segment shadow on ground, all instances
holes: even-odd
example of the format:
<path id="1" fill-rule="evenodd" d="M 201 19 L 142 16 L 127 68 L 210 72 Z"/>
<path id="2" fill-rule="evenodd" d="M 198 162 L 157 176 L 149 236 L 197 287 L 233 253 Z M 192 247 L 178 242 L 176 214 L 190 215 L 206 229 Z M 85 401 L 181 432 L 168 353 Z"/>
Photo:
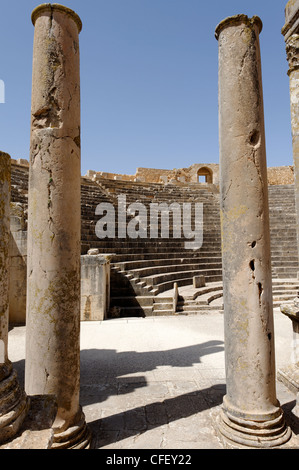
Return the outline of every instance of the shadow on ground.
<path id="1" fill-rule="evenodd" d="M 167 376 L 154 383 L 148 384 L 146 373 L 165 366 L 169 380 L 176 377 L 176 367 L 182 372 L 182 368 L 190 368 L 202 362 L 201 357 L 224 351 L 224 341 L 206 341 L 201 344 L 168 350 L 140 352 L 132 351 L 118 352 L 114 349 L 105 350 L 93 349 L 81 351 L 81 406 L 100 404 L 99 411 L 104 410 L 102 416 L 88 422 L 94 437 L 93 442 L 93 447 L 98 448 L 117 443 L 123 439 L 132 438 L 146 432 L 181 419 L 194 417 L 199 413 L 221 404 L 225 390 L 225 383 L 175 396 L 169 396 L 166 383 Z M 107 408 L 105 401 L 114 395 L 120 398 L 119 403 L 124 405 L 122 409 Z M 144 388 L 139 402 L 137 396 L 133 399 L 129 394 Z M 161 396 L 152 395 L 152 386 L 157 387 L 161 392 Z M 136 406 L 137 403 L 143 403 L 142 396 L 147 398 L 142 406 Z"/>
<path id="2" fill-rule="evenodd" d="M 147 385 L 146 379 L 141 377 L 132 379 L 123 377 L 132 374 L 152 371 L 162 366 L 177 368 L 191 367 L 201 363 L 201 357 L 219 352 L 223 352 L 225 344 L 221 341 L 208 341 L 201 344 L 168 350 L 139 352 L 132 351 L 118 352 L 114 349 L 105 350 L 97 349 L 81 350 L 81 385 L 90 384 L 95 384 L 109 382 L 110 386 L 106 390 L 102 389 L 101 394 L 101 401 L 103 401 L 112 394 L 127 393 L 131 393 L 135 388 L 139 388 Z M 117 383 L 113 386 L 114 378 L 116 382 L 127 383 L 127 387 L 118 387 Z M 129 386 L 130 382 L 131 388 Z"/>
<path id="3" fill-rule="evenodd" d="M 125 401 L 121 402 L 126 405 L 126 396 L 139 389 L 143 389 L 150 394 L 151 390 L 145 373 L 151 371 L 165 365 L 170 372 L 173 368 L 188 368 L 201 363 L 202 356 L 223 352 L 224 346 L 223 341 L 208 341 L 201 344 L 169 350 L 140 352 L 132 351 L 119 352 L 114 349 L 87 349 L 81 351 L 81 397 L 80 402 L 83 407 L 91 405 L 99 405 L 95 409 L 95 413 L 88 423 L 93 435 L 92 447 L 99 448 L 120 443 L 122 440 L 134 438 L 153 430 L 188 418 L 195 421 L 198 430 L 205 419 L 199 414 L 222 404 L 226 389 L 226 385 L 222 383 L 186 393 L 173 396 L 158 397 L 154 396 L 141 406 L 125 406 L 121 409 L 105 409 L 105 401 L 112 396 L 122 396 Z M 295 399 L 282 404 L 286 422 L 291 428 L 294 435 L 299 436 L 299 419 L 292 413 L 295 403 Z M 25 360 L 14 362 L 14 367 L 18 374 L 20 385 L 24 388 L 24 376 Z M 160 380 L 158 385 L 163 386 L 164 382 Z M 186 429 L 192 431 L 186 423 Z M 129 374 L 140 374 L 134 377 Z"/>
<path id="4" fill-rule="evenodd" d="M 89 426 L 93 436 L 93 440 L 92 447 L 97 448 L 105 447 L 123 440 L 137 436 L 147 431 L 151 431 L 158 427 L 172 423 L 179 420 L 189 418 L 193 416 L 196 417 L 197 414 L 221 404 L 225 393 L 226 388 L 225 384 L 220 384 L 208 388 L 178 396 L 169 398 L 125 411 L 116 413 L 90 422 Z M 198 422 L 197 430 L 200 430 L 200 422 Z M 189 431 L 191 435 L 193 431 L 190 426 Z"/>

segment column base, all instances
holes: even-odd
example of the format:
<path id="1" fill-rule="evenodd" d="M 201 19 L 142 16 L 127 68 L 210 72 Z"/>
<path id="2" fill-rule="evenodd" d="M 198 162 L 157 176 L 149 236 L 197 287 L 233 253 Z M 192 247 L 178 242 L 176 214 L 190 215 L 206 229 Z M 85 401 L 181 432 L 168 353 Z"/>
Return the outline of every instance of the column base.
<path id="1" fill-rule="evenodd" d="M 258 420 L 253 417 L 249 419 L 235 415 L 223 407 L 216 419 L 217 427 L 221 437 L 225 443 L 232 447 L 259 448 L 271 448 L 281 446 L 288 442 L 292 435 L 291 429 L 286 425 L 282 411 L 278 409 L 279 411 L 277 416 L 262 420 Z"/>
<path id="2" fill-rule="evenodd" d="M 91 440 L 91 433 L 88 428 L 85 421 L 85 417 L 83 413 L 80 408 L 79 419 L 75 425 L 62 432 L 54 432 L 54 437 L 51 449 L 86 449 L 90 448 Z"/>
<path id="3" fill-rule="evenodd" d="M 8 363 L 3 366 L 1 373 L 2 379 L 0 382 L 0 444 L 4 443 L 14 438 L 20 429 L 27 414 L 29 407 L 29 400 L 24 391 L 20 388 L 16 372 L 12 367 L 12 363 Z"/>

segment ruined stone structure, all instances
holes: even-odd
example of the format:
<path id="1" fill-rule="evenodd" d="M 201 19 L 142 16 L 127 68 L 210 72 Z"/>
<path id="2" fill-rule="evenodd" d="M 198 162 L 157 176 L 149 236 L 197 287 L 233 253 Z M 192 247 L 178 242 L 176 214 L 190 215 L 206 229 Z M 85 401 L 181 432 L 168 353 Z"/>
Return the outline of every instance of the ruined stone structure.
<path id="1" fill-rule="evenodd" d="M 208 164 L 194 164 L 187 168 L 174 169 L 170 170 L 165 169 L 143 168 L 144 167 L 137 168 L 135 175 L 126 175 L 89 170 L 86 176 L 94 180 L 105 178 L 114 180 L 149 183 L 176 184 L 191 182 L 190 183 L 198 182 L 200 175 L 205 178 L 200 182 L 212 184 L 210 183 L 219 184 L 219 164 Z"/>
<path id="2" fill-rule="evenodd" d="M 241 15 L 226 19 L 217 26 L 216 35 L 219 42 L 219 82 L 220 164 L 195 164 L 188 168 L 168 170 L 138 168 L 135 175 L 121 175 L 91 171 L 84 177 L 80 177 L 80 108 L 79 35 L 82 25 L 77 13 L 59 4 L 42 4 L 33 11 L 34 37 L 30 164 L 23 160 L 12 163 L 10 223 L 11 232 L 9 241 L 9 202 L 10 158 L 2 152 L 0 162 L 0 232 L 2 312 L 0 322 L 0 444 L 14 437 L 27 416 L 28 398 L 45 396 L 43 412 L 48 398 L 50 403 L 45 440 L 48 448 L 89 448 L 90 436 L 79 401 L 80 377 L 80 321 L 102 320 L 114 315 L 133 316 L 178 314 L 224 307 L 226 372 L 227 390 L 218 420 L 218 429 L 225 445 L 237 447 L 274 447 L 284 445 L 292 436 L 276 396 L 273 315 L 273 304 L 277 284 L 277 303 L 283 290 L 287 300 L 299 287 L 297 278 L 298 264 L 295 200 L 298 196 L 296 155 L 297 97 L 292 98 L 292 89 L 297 84 L 296 67 L 297 36 L 292 29 L 299 21 L 299 6 L 293 1 L 287 4 L 285 33 L 290 59 L 290 72 L 294 153 L 294 166 L 269 169 L 267 177 L 259 40 L 262 24 L 260 18 Z M 25 391 L 21 390 L 7 354 L 8 304 L 12 323 L 25 322 L 22 312 L 26 300 L 26 340 Z M 152 204 L 170 207 L 168 236 L 162 237 L 162 216 L 151 226 L 142 219 L 141 206 L 148 213 Z M 112 207 L 113 223 L 107 237 L 99 238 L 97 227 L 102 209 L 97 208 L 102 202 L 107 211 Z M 189 224 L 183 237 L 179 236 L 175 204 L 182 208 L 191 207 Z M 284 311 L 294 322 L 294 334 L 297 342 L 298 331 L 297 310 Z M 195 293 L 190 300 L 179 294 L 185 286 L 192 286 Z M 201 248 L 190 247 L 190 233 L 197 239 Z M 138 235 L 133 237 L 126 232 L 132 221 Z M 139 208 L 138 218 L 127 208 Z M 197 215 L 203 215 L 198 224 Z"/>
<path id="3" fill-rule="evenodd" d="M 110 261 L 109 256 L 100 255 L 98 249 L 90 249 L 86 255 L 81 256 L 81 312 L 80 317 L 81 321 L 101 321 L 107 318 L 110 305 Z"/>
<path id="4" fill-rule="evenodd" d="M 285 38 L 287 58 L 289 67 L 288 73 L 289 77 L 290 93 L 291 124 L 292 132 L 292 142 L 294 166 L 295 182 L 294 180 L 297 218 L 297 240 L 299 240 L 299 96 L 298 92 L 299 80 L 299 4 L 298 0 L 292 0 L 287 3 L 285 11 L 285 24 L 281 31 Z M 293 339 L 294 347 L 293 362 L 284 370 L 279 370 L 279 377 L 289 388 L 297 394 L 297 403 L 294 412 L 295 415 L 299 416 L 299 360 L 297 346 L 299 342 L 299 300 L 297 296 L 292 305 L 281 305 L 281 312 L 286 315 L 291 319 L 293 328 Z"/>
<path id="5" fill-rule="evenodd" d="M 32 21 L 35 27 L 33 57 L 32 105 L 28 215 L 27 284 L 26 352 L 25 389 L 29 395 L 47 394 L 56 396 L 58 409 L 54 425 L 54 448 L 87 447 L 89 440 L 85 419 L 79 403 L 80 367 L 80 178 L 80 113 L 79 34 L 82 25 L 79 17 L 71 10 L 59 5 L 44 4 L 38 7 L 32 12 Z"/>
<path id="6" fill-rule="evenodd" d="M 181 185 L 185 183 L 205 183 L 219 185 L 219 164 L 194 164 L 187 168 L 168 170 L 164 169 L 144 168 L 137 168 L 135 175 L 129 175 L 101 172 L 89 170 L 85 176 L 94 181 L 105 179 L 132 182 L 172 184 Z M 294 184 L 294 170 L 293 166 L 284 166 L 282 167 L 272 167 L 268 168 L 268 184 L 271 185 Z M 203 176 L 202 180 L 198 179 Z"/>
<path id="7" fill-rule="evenodd" d="M 289 68 L 288 72 L 290 83 L 290 98 L 291 116 L 292 138 L 294 169 L 294 177 L 296 204 L 297 210 L 299 207 L 299 136 L 298 97 L 299 71 L 299 47 L 298 6 L 298 2 L 294 1 L 289 1 L 286 7 L 285 14 L 286 12 L 286 23 L 282 30 L 286 43 L 286 49 Z M 297 231 L 299 234 L 299 225 Z"/>
<path id="8" fill-rule="evenodd" d="M 9 258 L 8 254 L 9 250 L 10 192 L 10 178 L 11 166 L 10 157 L 7 153 L 0 152 L 0 443 L 13 438 L 17 433 L 22 425 L 27 413 L 29 403 L 26 395 L 20 387 L 16 373 L 8 357 L 8 335 L 9 313 Z"/>
<path id="9" fill-rule="evenodd" d="M 122 316 L 172 314 L 172 291 L 174 282 L 178 283 L 179 293 L 182 287 L 193 284 L 193 276 L 205 275 L 206 285 L 199 289 L 194 298 L 180 295 L 177 307 L 177 313 L 195 313 L 199 311 L 222 308 L 222 270 L 220 224 L 220 204 L 219 187 L 215 185 L 195 183 L 168 184 L 149 182 L 145 183 L 111 179 L 98 176 L 96 180 L 85 176 L 81 178 L 81 255 L 85 256 L 89 249 L 98 249 L 100 254 L 109 255 L 111 271 L 110 283 L 111 301 L 111 308 Z M 137 239 L 97 238 L 95 231 L 96 224 L 100 217 L 95 214 L 97 205 L 102 202 L 114 204 L 117 210 L 117 200 L 120 195 L 126 195 L 128 206 L 131 201 L 141 201 L 147 208 L 151 202 L 164 203 L 178 202 L 178 203 L 202 201 L 204 221 L 203 245 L 200 251 L 186 250 L 183 239 L 172 239 L 172 226 L 170 226 L 170 240 L 158 238 Z M 294 184 L 288 184 L 289 167 L 269 169 L 277 184 L 268 183 L 270 214 L 272 272 L 274 305 L 279 306 L 283 300 L 288 300 L 294 297 L 299 287 L 299 283 L 297 279 L 298 261 L 294 191 Z M 25 323 L 24 297 L 26 299 L 26 289 L 21 291 L 21 286 L 26 286 L 26 272 L 23 267 L 26 263 L 26 246 L 27 231 L 28 161 L 12 161 L 12 245 L 14 250 L 11 254 L 11 264 L 15 278 L 11 292 L 10 319 L 11 323 Z M 81 318 L 86 320 L 85 303 L 82 299 Z M 17 288 L 19 311 L 15 294 Z M 105 315 L 109 319 L 109 309 Z"/>

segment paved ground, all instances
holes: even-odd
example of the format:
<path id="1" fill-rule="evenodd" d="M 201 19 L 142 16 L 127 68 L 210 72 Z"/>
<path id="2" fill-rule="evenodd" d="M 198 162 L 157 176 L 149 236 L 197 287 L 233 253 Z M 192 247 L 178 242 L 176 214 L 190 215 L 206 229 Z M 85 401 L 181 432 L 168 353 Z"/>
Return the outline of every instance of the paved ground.
<path id="1" fill-rule="evenodd" d="M 81 322 L 81 403 L 94 437 L 93 444 L 94 448 L 113 449 L 218 449 L 223 448 L 215 432 L 214 422 L 225 392 L 223 317 L 221 311 L 193 316 L 154 317 L 145 318 L 117 319 L 101 322 Z M 292 330 L 291 321 L 275 309 L 275 335 L 277 368 L 290 363 L 292 351 Z M 18 372 L 22 384 L 24 376 L 25 338 L 25 327 L 14 327 L 9 334 L 9 356 Z M 277 381 L 277 394 L 287 418 L 294 431 L 293 445 L 299 448 L 299 426 L 291 411 L 295 404 L 295 396 L 281 383 Z"/>

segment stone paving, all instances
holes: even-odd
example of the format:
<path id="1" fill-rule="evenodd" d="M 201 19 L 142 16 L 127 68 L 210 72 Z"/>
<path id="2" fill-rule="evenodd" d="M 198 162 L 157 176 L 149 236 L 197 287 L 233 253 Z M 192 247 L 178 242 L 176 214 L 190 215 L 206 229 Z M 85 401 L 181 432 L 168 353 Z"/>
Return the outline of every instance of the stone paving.
<path id="1" fill-rule="evenodd" d="M 81 322 L 81 401 L 87 422 L 93 433 L 93 447 L 99 449 L 222 449 L 223 445 L 219 439 L 214 424 L 225 390 L 223 327 L 223 312 L 210 312 L 206 314 L 182 316 L 114 319 L 102 322 Z M 292 350 L 292 323 L 276 309 L 274 314 L 277 369 L 290 362 Z M 24 379 L 25 327 L 14 327 L 9 334 L 9 353 L 22 383 Z M 287 420 L 295 433 L 288 447 L 299 447 L 298 435 L 299 429 L 298 420 L 291 411 L 295 404 L 295 396 L 281 383 L 277 381 L 277 394 L 286 415 Z"/>

